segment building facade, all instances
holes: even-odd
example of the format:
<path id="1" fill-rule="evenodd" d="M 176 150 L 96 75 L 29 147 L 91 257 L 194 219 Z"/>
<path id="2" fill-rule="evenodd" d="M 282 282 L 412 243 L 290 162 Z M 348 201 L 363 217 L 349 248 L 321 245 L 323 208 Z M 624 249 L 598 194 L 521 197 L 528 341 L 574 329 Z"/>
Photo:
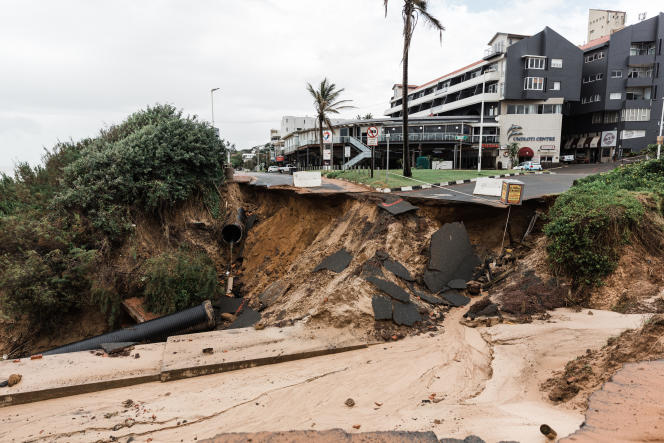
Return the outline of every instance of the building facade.
<path id="1" fill-rule="evenodd" d="M 479 127 L 482 126 L 483 150 L 482 164 L 486 167 L 511 167 L 507 153 L 509 145 L 517 143 L 520 161 L 531 160 L 552 164 L 560 162 L 561 133 L 563 113 L 569 112 L 570 103 L 580 99 L 582 51 L 555 31 L 547 27 L 533 36 L 504 33 L 497 33 L 491 40 L 483 58 L 467 66 L 417 87 L 409 86 L 409 117 L 436 116 L 470 116 L 479 117 L 483 106 L 484 112 L 483 123 L 473 126 L 473 136 L 477 136 L 477 142 L 468 143 L 471 150 L 479 148 Z M 390 108 L 384 113 L 393 118 L 402 116 L 402 87 L 395 85 Z M 487 142 L 484 136 L 496 139 L 495 143 Z"/>
<path id="2" fill-rule="evenodd" d="M 563 152 L 568 155 L 575 155 L 577 159 L 591 162 L 604 161 L 639 151 L 657 140 L 662 109 L 662 96 L 664 92 L 664 74 L 661 69 L 664 64 L 663 46 L 664 34 L 664 13 L 652 18 L 627 27 L 603 38 L 592 41 L 582 47 L 584 53 L 582 79 L 581 100 L 572 107 L 571 116 L 564 122 L 564 135 L 565 141 Z"/>
<path id="3" fill-rule="evenodd" d="M 596 9 L 589 9 L 587 42 L 608 36 L 621 29 L 625 26 L 626 14 L 624 11 L 620 11 Z"/>

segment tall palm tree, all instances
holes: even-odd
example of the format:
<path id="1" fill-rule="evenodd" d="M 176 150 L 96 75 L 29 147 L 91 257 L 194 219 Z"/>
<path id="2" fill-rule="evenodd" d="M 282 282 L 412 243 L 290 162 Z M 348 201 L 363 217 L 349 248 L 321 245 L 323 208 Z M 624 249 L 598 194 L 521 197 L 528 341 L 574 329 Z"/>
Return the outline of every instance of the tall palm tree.
<path id="1" fill-rule="evenodd" d="M 307 89 L 314 99 L 314 106 L 316 115 L 318 122 L 319 133 L 320 155 L 322 160 L 324 147 L 323 142 L 323 125 L 327 126 L 328 129 L 332 130 L 332 125 L 328 114 L 339 114 L 339 111 L 344 109 L 353 108 L 353 106 L 345 104 L 351 102 L 351 100 L 338 100 L 344 89 L 338 89 L 334 83 L 329 82 L 327 78 L 324 78 L 316 90 L 310 83 L 307 83 Z"/>
<path id="2" fill-rule="evenodd" d="M 403 69 L 402 84 L 402 103 L 403 125 L 403 175 L 407 177 L 412 176 L 409 154 L 408 123 L 408 58 L 411 40 L 414 31 L 418 21 L 421 17 L 426 24 L 439 31 L 441 43 L 442 45 L 442 31 L 445 29 L 438 19 L 432 16 L 428 11 L 428 4 L 427 0 L 403 0 L 404 3 L 402 11 L 402 15 L 404 24 L 403 29 L 403 35 L 404 39 L 402 65 Z M 385 16 L 387 15 L 388 0 L 384 0 Z"/>

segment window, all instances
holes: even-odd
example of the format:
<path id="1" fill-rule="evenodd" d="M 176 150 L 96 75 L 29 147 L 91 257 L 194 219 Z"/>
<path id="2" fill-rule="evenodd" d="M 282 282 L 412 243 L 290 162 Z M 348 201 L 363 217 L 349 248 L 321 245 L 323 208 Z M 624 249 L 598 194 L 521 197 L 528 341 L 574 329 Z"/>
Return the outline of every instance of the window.
<path id="1" fill-rule="evenodd" d="M 622 98 L 622 93 L 618 93 L 620 92 L 616 93 L 610 93 L 609 98 L 611 100 L 621 100 Z"/>
<path id="2" fill-rule="evenodd" d="M 604 114 L 604 118 L 603 122 L 606 124 L 613 123 L 617 123 L 619 119 L 619 113 L 616 111 L 610 111 L 612 112 L 607 112 Z"/>
<path id="3" fill-rule="evenodd" d="M 592 114 L 592 124 L 601 124 L 603 119 L 602 116 L 603 118 L 602 112 L 596 112 Z"/>
<path id="4" fill-rule="evenodd" d="M 601 100 L 601 96 L 598 94 L 597 94 L 593 96 L 594 102 L 600 102 Z"/>
<path id="5" fill-rule="evenodd" d="M 623 74 L 622 70 L 613 70 L 615 71 L 611 71 L 611 78 L 622 78 Z"/>
<path id="6" fill-rule="evenodd" d="M 545 69 L 545 63 L 546 59 L 544 58 L 529 57 L 528 59 L 527 57 L 527 68 L 530 69 Z"/>
<path id="7" fill-rule="evenodd" d="M 540 77 L 526 77 L 524 80 L 524 90 L 543 90 L 544 88 L 544 78 Z"/>
<path id="8" fill-rule="evenodd" d="M 597 73 L 595 79 L 597 81 L 602 80 L 603 78 L 603 73 Z"/>
<path id="9" fill-rule="evenodd" d="M 507 114 L 562 114 L 562 105 L 558 104 L 553 105 L 543 104 L 545 105 L 539 104 L 541 105 L 507 105 Z"/>
<path id="10" fill-rule="evenodd" d="M 598 52 L 600 53 L 596 53 L 585 56 L 585 63 L 587 63 L 604 58 L 604 52 Z"/>
<path id="11" fill-rule="evenodd" d="M 553 68 L 562 68 L 563 64 L 563 60 L 561 59 L 551 59 L 550 67 Z"/>
<path id="12" fill-rule="evenodd" d="M 621 121 L 650 121 L 650 108 L 635 108 L 633 109 L 622 109 Z"/>
<path id="13" fill-rule="evenodd" d="M 551 90 L 555 90 L 556 91 L 560 90 L 561 84 L 561 82 L 557 81 L 553 81 L 555 82 L 552 82 Z"/>

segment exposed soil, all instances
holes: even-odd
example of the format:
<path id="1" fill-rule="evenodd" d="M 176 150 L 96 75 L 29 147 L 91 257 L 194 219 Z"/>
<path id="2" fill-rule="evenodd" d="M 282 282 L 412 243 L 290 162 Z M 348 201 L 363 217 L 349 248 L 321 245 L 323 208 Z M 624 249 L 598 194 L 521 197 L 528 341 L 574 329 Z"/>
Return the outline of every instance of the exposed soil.
<path id="1" fill-rule="evenodd" d="M 558 372 L 542 385 L 542 389 L 547 393 L 550 400 L 556 402 L 568 402 L 573 405 L 585 409 L 589 395 L 598 389 L 607 381 L 626 363 L 664 358 L 664 315 L 654 315 L 646 321 L 640 329 L 623 332 L 620 336 L 610 338 L 605 346 L 598 350 L 589 350 L 583 355 L 567 363 L 564 370 Z"/>

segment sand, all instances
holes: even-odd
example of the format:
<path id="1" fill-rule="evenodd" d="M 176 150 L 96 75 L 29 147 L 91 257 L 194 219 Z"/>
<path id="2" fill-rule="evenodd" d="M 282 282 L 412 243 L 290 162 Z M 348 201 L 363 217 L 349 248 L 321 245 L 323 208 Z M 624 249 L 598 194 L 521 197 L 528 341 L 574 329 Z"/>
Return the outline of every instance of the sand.
<path id="1" fill-rule="evenodd" d="M 488 328 L 468 328 L 458 323 L 464 310 L 457 309 L 445 319 L 445 331 L 434 336 L 422 335 L 351 352 L 165 383 L 152 383 L 24 405 L 3 408 L 0 423 L 0 441 L 92 441 L 134 437 L 136 441 L 189 441 L 212 437 L 223 432 L 238 432 L 343 429 L 348 432 L 396 430 L 433 431 L 440 437 L 463 437 L 474 433 L 489 442 L 503 440 L 544 441 L 538 430 L 540 424 L 547 423 L 562 436 L 575 432 L 584 420 L 582 411 L 552 404 L 539 390 L 538 386 L 567 361 L 585 352 L 586 348 L 599 348 L 611 337 L 628 328 L 639 327 L 643 316 L 594 311 L 594 316 L 562 309 L 554 311 L 550 320 L 518 325 L 503 324 Z M 125 408 L 121 403 L 129 398 L 140 406 Z M 356 405 L 350 408 L 343 403 L 352 397 Z"/>

